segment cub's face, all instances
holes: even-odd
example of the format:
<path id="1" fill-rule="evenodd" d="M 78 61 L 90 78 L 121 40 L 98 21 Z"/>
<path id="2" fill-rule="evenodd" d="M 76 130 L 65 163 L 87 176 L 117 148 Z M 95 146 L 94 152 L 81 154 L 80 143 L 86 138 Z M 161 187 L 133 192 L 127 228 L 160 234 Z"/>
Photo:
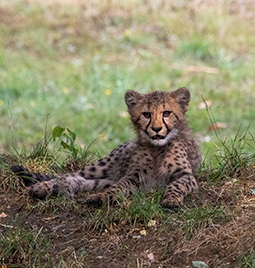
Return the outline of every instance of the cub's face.
<path id="1" fill-rule="evenodd" d="M 188 108 L 190 97 L 190 93 L 188 89 L 184 88 L 181 88 L 173 92 L 163 92 L 157 91 L 147 94 L 141 94 L 135 91 L 130 90 L 126 92 L 125 99 L 131 119 L 134 125 L 140 140 L 147 140 L 152 144 L 158 146 L 163 146 L 178 134 L 180 124 L 185 120 L 185 114 Z"/>

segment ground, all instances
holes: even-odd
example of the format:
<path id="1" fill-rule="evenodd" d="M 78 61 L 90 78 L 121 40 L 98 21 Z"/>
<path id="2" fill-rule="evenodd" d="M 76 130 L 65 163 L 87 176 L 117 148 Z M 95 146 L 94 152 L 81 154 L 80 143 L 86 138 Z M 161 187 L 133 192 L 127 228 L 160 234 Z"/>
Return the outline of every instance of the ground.
<path id="1" fill-rule="evenodd" d="M 217 180 L 213 182 L 207 179 L 213 174 L 203 171 L 199 176 L 199 194 L 188 196 L 182 209 L 176 212 L 161 208 L 159 204 L 162 191 L 158 190 L 147 194 L 138 194 L 131 200 L 124 200 L 113 207 L 105 207 L 100 210 L 89 208 L 83 203 L 88 193 L 81 193 L 73 200 L 67 200 L 62 197 L 52 198 L 43 201 L 33 200 L 26 195 L 25 189 L 6 167 L 13 161 L 5 155 L 1 157 L 7 164 L 1 175 L 2 187 L 0 194 L 1 209 L 0 214 L 0 251 L 2 259 L 24 258 L 22 267 L 207 267 L 198 265 L 207 265 L 211 267 L 254 267 L 255 263 L 253 249 L 255 245 L 254 229 L 255 225 L 255 174 L 252 166 L 237 172 L 232 178 Z M 233 178 L 239 173 L 239 178 Z"/>

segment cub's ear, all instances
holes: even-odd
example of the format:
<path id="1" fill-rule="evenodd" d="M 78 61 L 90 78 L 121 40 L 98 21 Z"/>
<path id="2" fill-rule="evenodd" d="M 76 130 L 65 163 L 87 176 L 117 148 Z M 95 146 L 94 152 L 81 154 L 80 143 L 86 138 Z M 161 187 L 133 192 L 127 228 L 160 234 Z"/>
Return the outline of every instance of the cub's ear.
<path id="1" fill-rule="evenodd" d="M 182 87 L 171 93 L 171 95 L 177 102 L 181 104 L 181 106 L 187 106 L 189 105 L 190 97 L 190 92 L 186 87 Z"/>
<path id="2" fill-rule="evenodd" d="M 130 108 L 135 105 L 137 104 L 137 102 L 143 98 L 141 94 L 136 91 L 132 90 L 128 90 L 125 95 L 125 102 L 128 107 L 129 108 Z"/>

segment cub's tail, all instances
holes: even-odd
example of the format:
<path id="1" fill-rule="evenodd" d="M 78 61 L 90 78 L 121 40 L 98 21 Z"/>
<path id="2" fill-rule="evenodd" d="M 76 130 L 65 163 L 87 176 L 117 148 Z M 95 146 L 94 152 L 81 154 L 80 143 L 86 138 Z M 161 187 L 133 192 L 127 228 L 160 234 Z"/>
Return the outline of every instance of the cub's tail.
<path id="1" fill-rule="evenodd" d="M 42 174 L 38 173 L 32 173 L 28 171 L 29 170 L 25 168 L 22 166 L 18 165 L 10 167 L 12 168 L 10 169 L 15 173 L 22 179 L 24 183 L 27 187 L 37 183 L 37 182 L 48 181 L 52 180 L 54 177 L 51 175 Z"/>
<path id="2" fill-rule="evenodd" d="M 79 171 L 75 173 L 67 174 L 61 176 L 53 175 L 49 175 L 37 173 L 32 173 L 22 166 L 12 166 L 11 170 L 15 173 L 22 179 L 24 183 L 28 188 L 28 194 L 33 198 L 39 199 L 43 199 L 47 196 L 56 196 L 60 194 L 68 198 L 72 199 L 75 194 L 80 191 L 86 191 L 103 190 L 110 187 L 114 184 L 114 180 L 109 179 L 105 178 L 91 178 L 89 173 L 86 179 L 84 171 Z"/>

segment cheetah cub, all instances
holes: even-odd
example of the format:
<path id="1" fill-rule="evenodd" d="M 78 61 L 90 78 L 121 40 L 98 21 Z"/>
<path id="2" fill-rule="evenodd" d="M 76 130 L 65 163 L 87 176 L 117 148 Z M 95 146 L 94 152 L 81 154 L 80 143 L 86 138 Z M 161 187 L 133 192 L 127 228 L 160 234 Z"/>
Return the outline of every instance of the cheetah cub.
<path id="1" fill-rule="evenodd" d="M 165 92 L 157 91 L 146 94 L 141 94 L 132 90 L 128 90 L 125 95 L 125 101 L 133 124 L 137 135 L 136 139 L 118 146 L 107 156 L 83 168 L 77 172 L 60 176 L 54 176 L 31 173 L 26 169 L 21 166 L 13 166 L 12 171 L 16 173 L 23 179 L 26 186 L 28 186 L 28 192 L 31 197 L 41 199 L 47 196 L 54 196 L 61 194 L 71 199 L 78 191 L 96 191 L 87 200 L 88 205 L 98 207 L 107 202 L 113 203 L 118 197 L 129 197 L 137 191 L 149 189 L 157 187 L 165 187 L 165 192 L 161 201 L 161 205 L 166 208 L 175 208 L 181 206 L 186 195 L 193 191 L 197 191 L 198 186 L 193 174 L 198 171 L 201 161 L 201 156 L 199 147 L 194 140 L 187 123 L 185 115 L 188 109 L 190 98 L 190 91 L 184 87 L 172 92 Z"/>

